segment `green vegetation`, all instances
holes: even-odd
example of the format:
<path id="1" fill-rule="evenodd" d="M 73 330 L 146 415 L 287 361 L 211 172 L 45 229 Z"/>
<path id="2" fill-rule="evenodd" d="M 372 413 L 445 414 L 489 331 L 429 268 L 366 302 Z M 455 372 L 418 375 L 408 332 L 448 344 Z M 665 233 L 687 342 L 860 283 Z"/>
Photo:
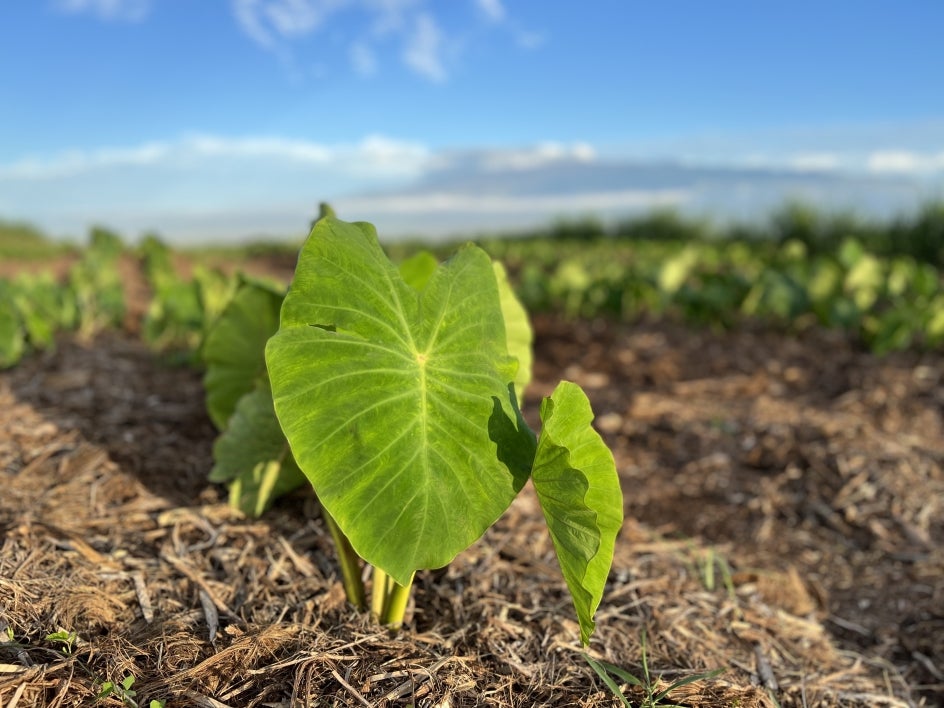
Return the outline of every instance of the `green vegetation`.
<path id="1" fill-rule="evenodd" d="M 825 218 L 796 206 L 774 215 L 771 239 L 736 231 L 737 237 L 705 231 L 705 226 L 665 214 L 601 237 L 595 224 L 589 230 L 592 238 L 484 240 L 485 249 L 508 265 L 519 296 L 530 312 L 552 311 L 571 317 L 606 317 L 629 321 L 666 318 L 698 325 L 728 328 L 749 321 L 794 332 L 812 326 L 842 329 L 878 353 L 913 347 L 938 347 L 944 340 L 944 296 L 939 259 L 927 260 L 944 242 L 944 211 L 929 207 L 912 221 L 899 220 L 894 230 L 884 231 L 846 217 Z M 655 226 L 655 238 L 647 238 L 640 224 Z M 931 227 L 940 221 L 940 232 Z"/>
<path id="2" fill-rule="evenodd" d="M 0 648 L 9 648 L 21 656 L 31 653 L 54 654 L 57 659 L 63 659 L 93 679 L 97 692 L 94 696 L 95 703 L 113 697 L 129 708 L 138 708 L 143 705 L 137 698 L 138 693 L 133 687 L 136 680 L 133 675 L 128 674 L 119 682 L 103 679 L 92 670 L 86 662 L 81 659 L 80 655 L 87 652 L 88 643 L 80 639 L 76 632 L 60 629 L 45 636 L 45 641 L 56 648 L 50 650 L 40 644 L 17 641 L 12 626 L 5 629 L 5 641 L 0 642 Z M 147 704 L 148 708 L 165 708 L 166 700 L 152 699 Z M 80 652 L 80 643 L 85 649 Z M 42 664 L 49 664 L 45 660 Z"/>
<path id="3" fill-rule="evenodd" d="M 213 447 L 214 465 L 209 477 L 211 481 L 229 484 L 230 503 L 252 517 L 261 515 L 275 499 L 304 484 L 306 480 L 295 462 L 275 414 L 264 356 L 266 342 L 278 330 L 279 314 L 284 297 L 284 288 L 244 278 L 237 291 L 209 332 L 202 353 L 205 370 L 204 383 L 209 416 L 221 432 Z"/>
<path id="4" fill-rule="evenodd" d="M 68 244 L 57 243 L 51 240 L 38 229 L 26 223 L 7 221 L 0 219 L 0 261 L 12 260 L 29 261 L 35 261 L 52 258 L 74 252 L 74 248 Z"/>
<path id="5" fill-rule="evenodd" d="M 939 347 L 944 341 L 944 202 L 886 222 L 868 222 L 848 214 L 824 215 L 800 204 L 789 204 L 772 214 L 766 225 L 721 227 L 664 210 L 608 226 L 596 220 L 561 221 L 542 231 L 483 237 L 477 242 L 496 260 L 505 264 L 514 294 L 529 312 L 556 312 L 569 317 L 604 317 L 628 322 L 666 318 L 697 325 L 725 328 L 751 322 L 795 332 L 813 326 L 841 329 L 878 354 L 901 349 Z M 69 254 L 69 269 L 64 284 L 48 273 L 0 279 L 0 367 L 13 365 L 28 351 L 53 347 L 55 332 L 76 329 L 87 339 L 104 328 L 121 326 L 126 311 L 118 267 L 119 259 L 133 257 L 141 263 L 153 295 L 142 328 L 143 337 L 156 351 L 171 352 L 197 366 L 206 337 L 241 282 L 210 264 L 265 259 L 281 267 L 296 261 L 298 245 L 287 243 L 261 243 L 175 252 L 155 235 L 146 235 L 134 250 L 127 248 L 117 234 L 101 227 L 92 229 L 86 249 L 57 245 L 29 225 L 0 222 L 0 258 L 32 260 Z M 424 248 L 417 242 L 399 242 L 385 247 L 391 258 L 406 265 Z M 455 244 L 432 245 L 425 258 L 436 260 L 455 250 Z M 180 262 L 189 262 L 192 275 L 185 279 L 178 274 Z M 330 206 L 320 205 L 321 215 L 331 214 Z"/>
<path id="6" fill-rule="evenodd" d="M 192 364 L 198 361 L 198 353 L 211 326 L 222 313 L 238 286 L 238 280 L 228 276 L 218 269 L 213 269 L 200 265 L 194 266 L 192 279 L 186 280 L 178 275 L 174 252 L 156 235 L 148 234 L 137 248 L 137 255 L 152 293 L 152 297 L 143 323 L 142 336 L 157 351 L 172 351 L 190 353 Z"/>
<path id="7" fill-rule="evenodd" d="M 382 252 L 371 224 L 351 224 L 328 217 L 318 221 L 302 249 L 292 284 L 281 308 L 279 331 L 266 344 L 266 362 L 277 417 L 299 467 L 312 485 L 342 541 L 338 551 L 356 553 L 344 563 L 356 567 L 360 558 L 373 565 L 373 612 L 383 623 L 400 624 L 414 574 L 418 569 L 443 567 L 480 536 L 504 512 L 529 477 L 537 493 L 580 621 L 582 642 L 587 643 L 593 628 L 592 616 L 601 598 L 622 517 L 621 494 L 612 456 L 590 424 L 593 416 L 585 394 L 574 384 L 564 381 L 540 407 L 544 427 L 537 439 L 518 411 L 515 383 L 519 362 L 506 337 L 506 321 L 522 315 L 521 309 L 504 307 L 492 260 L 472 244 L 429 273 L 408 283 Z M 352 588 L 348 597 L 362 597 L 361 588 Z"/>
<path id="8" fill-rule="evenodd" d="M 124 251 L 124 245 L 118 235 L 104 229 L 96 228 L 91 231 L 89 243 L 78 260 L 69 271 L 68 284 L 75 298 L 78 318 L 76 323 L 80 336 L 90 339 L 102 329 L 121 327 L 124 318 L 125 310 L 124 292 L 118 262 Z"/>
<path id="9" fill-rule="evenodd" d="M 684 708 L 676 704 L 663 702 L 670 699 L 669 694 L 681 687 L 702 680 L 713 678 L 723 673 L 724 669 L 720 669 L 694 674 L 674 681 L 664 688 L 659 689 L 660 678 L 653 681 L 648 664 L 646 640 L 646 633 L 644 629 L 641 636 L 641 659 L 643 674 L 642 678 L 638 678 L 627 671 L 615 665 L 594 659 L 584 653 L 584 658 L 615 697 L 617 697 L 625 708 L 633 708 L 633 704 L 629 700 L 614 679 L 620 679 L 624 684 L 640 688 L 645 695 L 638 708 L 655 708 L 660 705 L 666 708 Z"/>
<path id="10" fill-rule="evenodd" d="M 585 642 L 593 628 L 592 615 L 601 597 L 621 516 L 620 494 L 611 456 L 589 424 L 592 417 L 585 395 L 573 384 L 563 384 L 541 407 L 545 428 L 538 440 L 523 422 L 516 401 L 530 379 L 531 333 L 525 311 L 512 292 L 503 268 L 472 246 L 441 267 L 431 253 L 419 252 L 395 268 L 381 251 L 371 227 L 322 217 L 303 249 L 291 292 L 246 278 L 208 334 L 202 350 L 209 415 L 221 432 L 215 444 L 211 480 L 230 484 L 230 503 L 251 515 L 261 514 L 277 497 L 309 481 L 314 485 L 339 553 L 348 598 L 355 606 L 367 607 L 361 571 L 364 559 L 373 565 L 372 613 L 391 626 L 401 623 L 415 570 L 442 566 L 482 534 L 504 510 L 530 475 L 538 491 L 567 582 L 572 589 Z M 407 341 L 427 345 L 404 352 Z"/>

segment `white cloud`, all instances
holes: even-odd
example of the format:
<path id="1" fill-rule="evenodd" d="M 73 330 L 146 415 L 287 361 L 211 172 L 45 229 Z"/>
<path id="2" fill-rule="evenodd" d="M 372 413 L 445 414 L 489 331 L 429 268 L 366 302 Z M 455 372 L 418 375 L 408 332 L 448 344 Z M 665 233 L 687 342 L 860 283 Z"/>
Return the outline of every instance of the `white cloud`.
<path id="1" fill-rule="evenodd" d="M 904 150 L 883 150 L 870 153 L 866 162 L 868 170 L 874 173 L 903 174 L 923 174 L 944 171 L 944 152 L 926 154 Z"/>
<path id="2" fill-rule="evenodd" d="M 555 142 L 546 142 L 530 148 L 497 150 L 486 153 L 483 160 L 483 168 L 489 171 L 518 170 L 533 170 L 555 162 L 566 161 L 590 162 L 596 158 L 596 153 L 593 147 L 586 143 L 578 142 L 569 146 Z"/>
<path id="3" fill-rule="evenodd" d="M 271 137 L 225 138 L 207 135 L 195 135 L 184 140 L 176 146 L 180 152 L 200 156 L 235 158 L 260 158 L 284 160 L 305 163 L 323 164 L 330 161 L 332 153 L 330 149 L 322 145 L 308 141 Z"/>
<path id="4" fill-rule="evenodd" d="M 100 19 L 108 21 L 116 21 L 139 22 L 145 18 L 150 8 L 150 0 L 58 0 L 56 7 L 63 12 L 70 14 L 78 14 L 87 13 L 97 15 Z"/>
<path id="5" fill-rule="evenodd" d="M 406 67 L 423 78 L 438 83 L 448 80 L 447 59 L 462 52 L 461 36 L 447 36 L 435 14 L 446 4 L 423 0 L 230 0 L 233 16 L 244 34 L 261 47 L 275 54 L 297 79 L 296 53 L 303 50 L 302 40 L 324 30 L 341 14 L 358 15 L 358 24 L 337 23 L 325 44 L 348 46 L 348 60 L 352 71 L 362 76 L 374 76 L 383 65 L 378 58 L 385 43 L 401 46 L 401 60 Z M 507 33 L 519 48 L 530 50 L 545 44 L 545 35 L 522 29 L 510 19 L 503 0 L 472 0 L 471 10 L 484 16 L 493 29 Z M 92 0 L 66 0 L 72 2 L 88 2 Z M 119 0 L 97 0 L 101 2 L 115 2 Z"/>
<path id="6" fill-rule="evenodd" d="M 487 212 L 501 214 L 509 214 L 527 212 L 539 212 L 551 215 L 569 212 L 649 208 L 662 207 L 681 204 L 692 197 L 688 190 L 625 190 L 567 194 L 520 196 L 486 195 L 462 193 L 441 192 L 401 195 L 341 198 L 337 202 L 345 213 L 365 212 L 382 213 Z"/>
<path id="7" fill-rule="evenodd" d="M 403 30 L 408 24 L 407 18 L 410 12 L 422 4 L 423 0 L 364 0 L 364 5 L 373 16 L 370 30 L 373 35 L 382 37 Z"/>
<path id="8" fill-rule="evenodd" d="M 265 28 L 259 13 L 259 0 L 233 0 L 233 12 L 240 27 L 252 40 L 263 47 L 271 49 L 274 45 L 274 38 Z"/>
<path id="9" fill-rule="evenodd" d="M 29 156 L 6 164 L 0 163 L 0 180 L 51 180 L 81 176 L 112 168 L 166 167 L 193 171 L 224 160 L 262 161 L 276 165 L 293 164 L 353 175 L 378 174 L 412 176 L 418 174 L 424 169 L 429 157 L 428 149 L 421 144 L 396 140 L 377 135 L 369 136 L 357 143 L 328 145 L 306 140 L 267 136 L 226 137 L 195 133 L 172 141 L 155 141 L 132 147 L 106 147 L 90 150 L 71 150 L 49 156 Z"/>
<path id="10" fill-rule="evenodd" d="M 352 69 L 363 77 L 375 74 L 379 66 L 372 42 L 395 35 L 403 42 L 402 59 L 406 66 L 427 79 L 437 82 L 446 81 L 447 74 L 441 54 L 445 37 L 434 17 L 430 13 L 419 11 L 425 0 L 231 0 L 233 14 L 240 28 L 254 42 L 265 49 L 274 52 L 291 69 L 294 65 L 291 42 L 305 38 L 321 30 L 333 16 L 345 10 L 357 9 L 368 14 L 368 31 L 349 45 L 349 59 Z M 501 9 L 500 0 L 485 0 L 489 4 Z"/>
<path id="11" fill-rule="evenodd" d="M 377 60 L 371 47 L 363 42 L 355 42 L 350 46 L 349 53 L 350 62 L 352 67 L 357 74 L 367 77 L 375 75 L 377 71 Z"/>
<path id="12" fill-rule="evenodd" d="M 416 18 L 413 30 L 408 38 L 403 53 L 403 59 L 405 64 L 421 75 L 435 82 L 442 82 L 446 80 L 447 74 L 440 53 L 442 49 L 443 35 L 432 16 L 426 13 L 421 13 Z"/>
<path id="13" fill-rule="evenodd" d="M 395 140 L 379 135 L 372 135 L 365 138 L 357 144 L 355 151 L 357 158 L 365 161 L 367 167 L 381 167 L 389 169 L 396 169 L 409 165 L 410 172 L 417 166 L 428 164 L 430 155 L 429 150 L 421 144 Z"/>
<path id="14" fill-rule="evenodd" d="M 47 158 L 31 156 L 6 164 L 0 164 L 0 179 L 19 180 L 31 180 L 54 179 L 73 176 L 102 168 L 126 166 L 144 166 L 156 164 L 169 155 L 170 147 L 167 143 L 151 142 L 136 147 L 126 148 L 102 148 L 94 150 L 69 150 Z"/>
<path id="15" fill-rule="evenodd" d="M 238 23 L 245 33 L 258 44 L 268 49 L 272 49 L 282 40 L 307 36 L 320 28 L 330 16 L 350 4 L 348 0 L 233 0 L 233 10 Z"/>
<path id="16" fill-rule="evenodd" d="M 501 0 L 476 0 L 476 4 L 482 13 L 492 22 L 500 22 L 504 20 L 506 16 L 506 11 Z"/>

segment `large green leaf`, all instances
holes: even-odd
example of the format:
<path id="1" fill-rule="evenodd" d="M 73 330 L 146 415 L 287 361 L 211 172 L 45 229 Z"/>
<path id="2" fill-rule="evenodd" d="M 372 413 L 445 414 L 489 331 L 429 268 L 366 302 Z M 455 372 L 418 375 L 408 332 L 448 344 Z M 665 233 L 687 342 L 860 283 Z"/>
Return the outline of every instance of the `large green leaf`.
<path id="1" fill-rule="evenodd" d="M 509 354 L 518 360 L 518 368 L 515 378 L 515 389 L 518 400 L 523 398 L 524 391 L 530 381 L 532 369 L 532 345 L 533 335 L 527 312 L 516 295 L 509 281 L 504 266 L 496 260 L 493 265 L 498 286 L 502 313 L 505 325 L 508 350 Z M 400 264 L 399 271 L 404 280 L 417 290 L 423 290 L 438 267 L 438 261 L 429 251 L 420 251 Z"/>
<path id="2" fill-rule="evenodd" d="M 274 412 L 271 389 L 263 382 L 256 389 L 240 398 L 226 429 L 216 440 L 213 447 L 215 464 L 209 476 L 210 481 L 230 483 L 230 503 L 250 516 L 259 516 L 268 508 L 273 500 L 305 483 L 306 479 L 295 463 Z"/>
<path id="3" fill-rule="evenodd" d="M 239 289 L 208 334 L 204 344 L 203 357 L 207 368 L 203 383 L 207 393 L 207 408 L 211 419 L 221 431 L 233 413 L 240 398 L 254 389 L 258 381 L 265 377 L 265 342 L 278 330 L 279 314 L 283 295 L 267 285 L 248 280 Z"/>
<path id="4" fill-rule="evenodd" d="M 323 503 L 360 556 L 406 586 L 416 569 L 442 567 L 478 538 L 501 515 L 526 480 L 530 461 L 511 451 L 529 443 L 531 434 L 521 422 L 509 391 L 517 367 L 508 352 L 497 284 L 490 258 L 476 246 L 466 246 L 433 273 L 421 292 L 407 284 L 380 248 L 373 226 L 326 218 L 317 222 L 301 251 L 293 282 L 282 308 L 280 330 L 267 344 L 266 357 L 276 412 L 296 459 Z"/>
<path id="5" fill-rule="evenodd" d="M 591 426 L 593 414 L 587 397 L 576 384 L 564 381 L 560 383 L 551 396 L 543 401 L 541 408 L 543 427 L 537 443 L 532 478 L 556 550 L 563 574 L 572 595 L 580 624 L 582 642 L 587 644 L 594 627 L 593 616 L 601 599 L 613 557 L 616 536 L 622 523 L 622 495 L 612 455 L 599 435 Z"/>

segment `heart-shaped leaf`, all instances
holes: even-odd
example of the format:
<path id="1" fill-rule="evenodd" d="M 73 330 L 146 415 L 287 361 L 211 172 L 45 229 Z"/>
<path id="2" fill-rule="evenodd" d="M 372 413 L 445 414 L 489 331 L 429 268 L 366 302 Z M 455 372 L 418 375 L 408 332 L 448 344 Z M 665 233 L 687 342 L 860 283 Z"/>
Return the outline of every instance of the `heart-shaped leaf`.
<path id="1" fill-rule="evenodd" d="M 541 407 L 542 429 L 535 454 L 532 480 L 547 522 L 565 580 L 572 594 L 580 625 L 582 643 L 587 644 L 594 627 L 593 616 L 601 599 L 613 557 L 616 537 L 623 520 L 622 494 L 612 455 L 599 435 L 591 426 L 593 414 L 585 393 L 575 384 L 565 381 L 560 383 L 551 396 L 544 399 Z"/>
<path id="2" fill-rule="evenodd" d="M 280 330 L 267 344 L 266 357 L 276 412 L 296 460 L 325 506 L 361 557 L 384 571 L 402 585 L 407 585 L 416 569 L 442 567 L 477 539 L 506 509 L 527 478 L 530 464 L 505 464 L 502 460 L 522 460 L 507 450 L 533 443 L 530 432 L 521 424 L 508 388 L 515 376 L 516 361 L 509 356 L 497 282 L 490 258 L 476 246 L 466 246 L 433 273 L 421 291 L 408 285 L 380 248 L 373 226 L 328 218 L 318 221 L 301 251 L 294 279 L 282 309 Z"/>

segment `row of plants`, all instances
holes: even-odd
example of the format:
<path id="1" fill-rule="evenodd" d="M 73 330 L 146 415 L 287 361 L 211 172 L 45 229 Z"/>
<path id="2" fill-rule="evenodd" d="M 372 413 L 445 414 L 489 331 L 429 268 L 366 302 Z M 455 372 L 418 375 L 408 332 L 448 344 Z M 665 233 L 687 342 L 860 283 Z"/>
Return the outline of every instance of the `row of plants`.
<path id="1" fill-rule="evenodd" d="M 728 328 L 750 319 L 793 331 L 815 325 L 845 330 L 878 353 L 907 348 L 938 347 L 944 340 L 944 289 L 935 254 L 944 244 L 944 206 L 930 205 L 916 215 L 884 224 L 860 221 L 850 216 L 825 216 L 798 204 L 774 213 L 764 232 L 734 226 L 727 231 L 669 212 L 658 212 L 606 228 L 598 221 L 562 222 L 543 232 L 479 241 L 489 254 L 508 265 L 515 291 L 530 312 L 553 311 L 572 317 L 611 317 L 626 321 L 665 317 L 697 324 Z M 86 336 L 121 319 L 124 306 L 115 262 L 124 245 L 117 236 L 103 229 L 95 229 L 64 283 L 56 283 L 51 276 L 23 274 L 0 283 L 0 365 L 10 366 L 30 348 L 47 348 L 56 329 L 77 329 Z M 197 263 L 188 279 L 179 276 L 173 251 L 156 236 L 147 236 L 134 251 L 143 266 L 153 295 L 142 328 L 143 338 L 158 351 L 174 350 L 193 360 L 210 328 L 236 290 L 238 279 Z M 397 261 L 420 249 L 416 243 L 399 243 L 386 248 Z M 39 235 L 28 232 L 30 248 L 42 246 Z M 447 244 L 434 249 L 441 256 L 453 246 Z"/>
<path id="2" fill-rule="evenodd" d="M 748 321 L 763 322 L 781 329 L 796 331 L 812 326 L 842 329 L 878 353 L 909 348 L 936 347 L 944 343 L 944 281 L 938 268 L 908 256 L 883 256 L 870 251 L 862 242 L 850 236 L 838 243 L 834 251 L 812 252 L 804 241 L 675 241 L 489 240 L 484 247 L 511 267 L 517 291 L 528 310 L 558 312 L 572 318 L 601 316 L 625 320 L 669 318 L 695 324 L 727 328 Z"/>
<path id="3" fill-rule="evenodd" d="M 177 254 L 156 235 L 148 234 L 135 250 L 150 291 L 150 300 L 141 328 L 142 339 L 154 350 L 174 353 L 193 363 L 199 363 L 199 352 L 210 329 L 234 295 L 239 285 L 239 276 L 230 275 L 219 269 L 197 264 L 193 266 L 191 277 L 181 277 L 176 260 Z"/>
<path id="4" fill-rule="evenodd" d="M 100 331 L 122 327 L 126 324 L 127 302 L 119 262 L 124 257 L 140 264 L 150 293 L 148 307 L 139 327 L 142 339 L 156 351 L 170 354 L 179 359 L 199 364 L 199 352 L 207 333 L 235 292 L 240 279 L 219 269 L 196 264 L 187 278 L 181 276 L 175 263 L 177 256 L 167 244 L 154 235 L 149 235 L 134 249 L 127 247 L 118 235 L 106 229 L 92 228 L 86 247 L 64 253 L 71 261 L 64 277 L 58 278 L 49 270 L 34 272 L 26 268 L 10 278 L 0 278 L 0 368 L 13 367 L 26 353 L 53 348 L 57 332 L 72 331 L 85 340 L 90 340 Z"/>
<path id="5" fill-rule="evenodd" d="M 8 279 L 0 278 L 0 368 L 14 366 L 29 350 L 41 351 L 54 347 L 56 334 L 61 331 L 74 331 L 84 338 L 90 338 L 102 329 L 121 326 L 125 313 L 125 298 L 117 263 L 124 246 L 119 238 L 107 230 L 93 229 L 87 246 L 69 268 L 66 279 L 60 280 L 48 272 L 35 273 L 21 272 Z"/>

